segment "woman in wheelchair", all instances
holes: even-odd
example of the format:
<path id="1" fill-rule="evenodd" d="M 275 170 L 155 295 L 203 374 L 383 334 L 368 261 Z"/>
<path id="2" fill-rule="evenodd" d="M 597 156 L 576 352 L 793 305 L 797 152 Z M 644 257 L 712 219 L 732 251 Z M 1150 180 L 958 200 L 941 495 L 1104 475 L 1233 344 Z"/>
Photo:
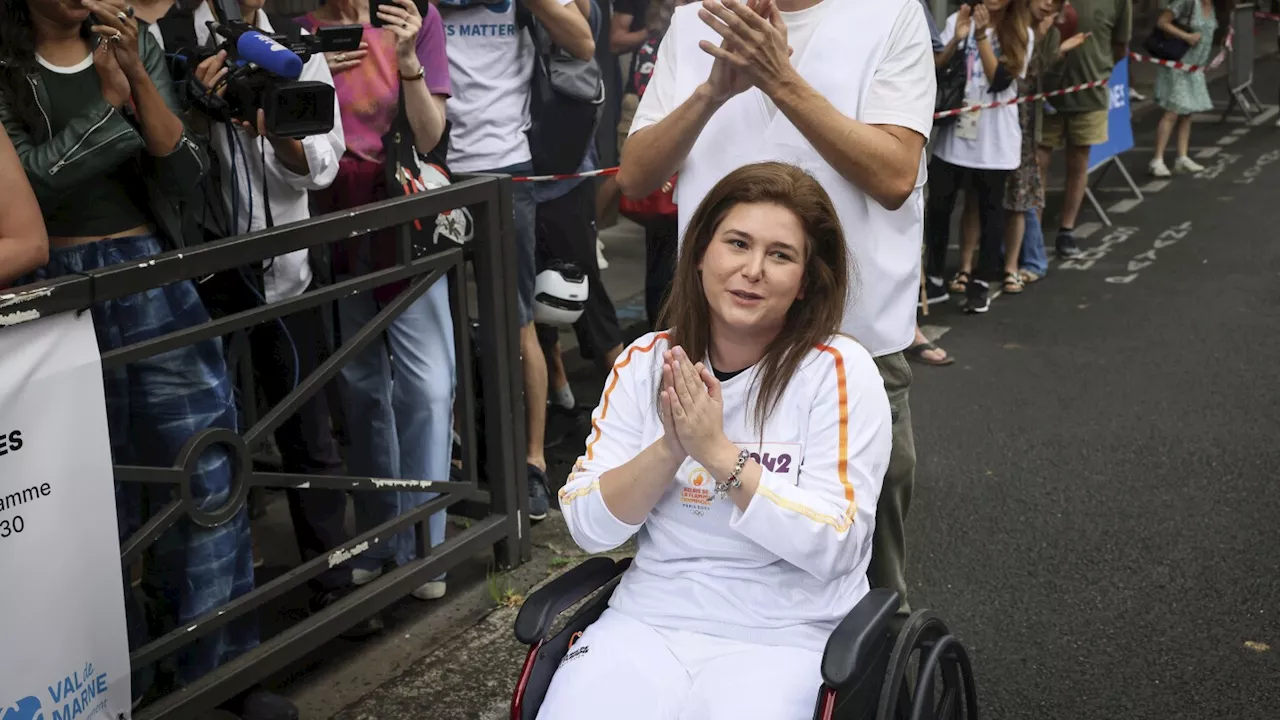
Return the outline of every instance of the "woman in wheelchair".
<path id="1" fill-rule="evenodd" d="M 698 720 L 812 717 L 824 643 L 839 621 L 867 592 L 876 505 L 890 454 L 890 409 L 881 378 L 868 352 L 839 330 L 852 274 L 842 231 L 830 198 L 814 179 L 789 164 L 767 163 L 742 167 L 719 182 L 696 210 L 689 225 L 662 323 L 668 330 L 643 336 L 624 351 L 607 382 L 586 448 L 558 498 L 574 540 L 588 553 L 611 551 L 636 535 L 637 553 L 600 618 L 579 638 L 554 675 L 538 717 L 553 720 Z"/>

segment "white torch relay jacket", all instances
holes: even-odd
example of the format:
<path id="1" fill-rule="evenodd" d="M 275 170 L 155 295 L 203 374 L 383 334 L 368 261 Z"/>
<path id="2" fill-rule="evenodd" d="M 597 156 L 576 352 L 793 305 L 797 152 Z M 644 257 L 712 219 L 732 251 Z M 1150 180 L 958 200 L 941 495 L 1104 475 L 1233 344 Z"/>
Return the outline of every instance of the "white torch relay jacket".
<path id="1" fill-rule="evenodd" d="M 870 354 L 854 340 L 841 334 L 814 348 L 801 364 L 760 433 L 752 420 L 757 368 L 749 369 L 722 384 L 725 434 L 740 447 L 749 449 L 763 470 L 760 483 L 745 512 L 714 494 L 716 480 L 692 459 L 686 459 L 662 498 L 641 525 L 629 525 L 614 517 L 601 498 L 598 479 L 606 472 L 627 463 L 664 434 L 656 403 L 664 351 L 668 349 L 667 333 L 650 333 L 629 346 L 614 367 L 595 413 L 586 449 L 558 497 L 573 539 L 588 553 L 609 551 L 637 534 L 637 554 L 610 601 L 611 608 L 653 626 L 697 632 L 759 644 L 797 646 L 821 651 L 835 626 L 869 590 L 866 574 L 872 550 L 876 506 L 890 456 L 891 413 L 883 382 Z"/>

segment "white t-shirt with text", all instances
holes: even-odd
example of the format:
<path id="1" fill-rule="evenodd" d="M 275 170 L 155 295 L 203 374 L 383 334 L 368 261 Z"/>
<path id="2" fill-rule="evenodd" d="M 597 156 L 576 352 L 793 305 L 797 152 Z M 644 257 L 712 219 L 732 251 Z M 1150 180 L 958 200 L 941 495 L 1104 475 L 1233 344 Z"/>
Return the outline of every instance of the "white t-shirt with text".
<path id="1" fill-rule="evenodd" d="M 451 124 L 449 159 L 450 170 L 457 172 L 474 172 L 501 168 L 530 161 L 531 154 L 526 133 L 530 127 L 530 96 L 535 50 L 529 34 L 517 27 L 515 0 L 507 0 L 499 4 L 479 5 L 461 9 L 440 8 L 446 40 L 453 94 L 447 101 L 447 115 Z M 574 0 L 558 0 L 564 6 Z"/>

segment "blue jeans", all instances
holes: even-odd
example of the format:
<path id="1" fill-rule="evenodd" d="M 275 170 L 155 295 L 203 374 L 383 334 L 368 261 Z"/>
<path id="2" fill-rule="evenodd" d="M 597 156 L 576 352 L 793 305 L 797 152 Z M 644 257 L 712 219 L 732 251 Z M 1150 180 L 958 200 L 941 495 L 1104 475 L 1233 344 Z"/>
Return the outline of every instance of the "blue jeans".
<path id="1" fill-rule="evenodd" d="M 345 364 L 339 376 L 351 447 L 347 458 L 350 475 L 389 479 L 448 480 L 451 466 L 453 407 L 456 379 L 454 331 L 449 301 L 448 278 L 440 279 L 396 319 L 381 336 Z M 356 534 L 364 533 L 436 497 L 439 493 L 396 491 L 358 491 L 354 493 Z M 380 568 L 390 560 L 401 566 L 415 557 L 416 534 L 413 527 L 355 557 L 351 566 L 367 570 Z M 338 324 L 340 337 L 351 337 L 382 309 L 369 291 L 338 302 Z M 431 547 L 444 543 L 446 513 L 442 511 L 431 516 L 428 523 Z"/>
<path id="2" fill-rule="evenodd" d="M 208 427 L 237 430 L 233 396 L 220 341 L 215 337 L 104 371 L 104 386 L 113 462 L 126 465 L 171 466 L 189 438 Z M 185 518 L 162 534 L 150 548 L 144 585 L 161 610 L 153 614 L 152 634 L 188 624 L 254 589 L 253 560 L 247 509 L 242 508 L 230 521 L 213 528 L 204 528 Z M 192 283 L 186 280 L 91 306 L 100 351 L 124 347 L 207 322 L 209 317 Z M 137 263 L 161 252 L 160 240 L 149 234 L 52 249 L 49 263 L 25 281 L 58 277 L 125 263 Z M 179 655 L 179 679 L 189 683 L 257 645 L 257 627 L 251 615 L 199 639 Z M 222 507 L 230 497 L 232 470 L 226 449 L 214 445 L 202 453 L 190 481 L 194 505 L 207 512 Z M 132 483 L 116 483 L 116 508 L 121 539 L 128 538 L 171 499 L 170 488 Z M 133 648 L 146 641 L 132 593 L 126 603 Z"/>
<path id="3" fill-rule="evenodd" d="M 1048 259 L 1045 249 L 1043 232 L 1038 213 L 1035 209 L 1024 212 L 1026 220 L 1019 260 L 1020 269 L 1028 270 L 1042 276 L 1046 274 L 1048 269 Z"/>

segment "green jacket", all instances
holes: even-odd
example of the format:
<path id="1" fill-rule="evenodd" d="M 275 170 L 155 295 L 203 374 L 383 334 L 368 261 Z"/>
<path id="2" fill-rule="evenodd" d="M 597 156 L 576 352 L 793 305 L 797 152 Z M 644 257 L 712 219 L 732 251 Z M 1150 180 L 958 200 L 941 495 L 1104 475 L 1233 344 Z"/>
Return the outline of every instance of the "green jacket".
<path id="1" fill-rule="evenodd" d="M 209 165 L 206 149 L 185 129 L 176 148 L 164 157 L 148 155 L 137 121 L 129 110 L 117 110 L 99 96 L 87 105 L 81 115 L 54 136 L 46 114 L 43 127 L 28 127 L 9 98 L 0 93 L 0 119 L 14 146 L 41 205 L 46 206 L 68 195 L 126 161 L 138 163 L 146 186 L 151 213 L 165 239 L 177 248 L 187 244 L 182 234 L 183 206 L 199 199 L 195 192 Z M 182 114 L 165 61 L 163 50 L 140 21 L 139 49 L 144 65 L 165 103 L 181 120 Z M 38 74 L 33 73 L 26 76 L 42 115 L 49 103 L 49 98 Z"/>

